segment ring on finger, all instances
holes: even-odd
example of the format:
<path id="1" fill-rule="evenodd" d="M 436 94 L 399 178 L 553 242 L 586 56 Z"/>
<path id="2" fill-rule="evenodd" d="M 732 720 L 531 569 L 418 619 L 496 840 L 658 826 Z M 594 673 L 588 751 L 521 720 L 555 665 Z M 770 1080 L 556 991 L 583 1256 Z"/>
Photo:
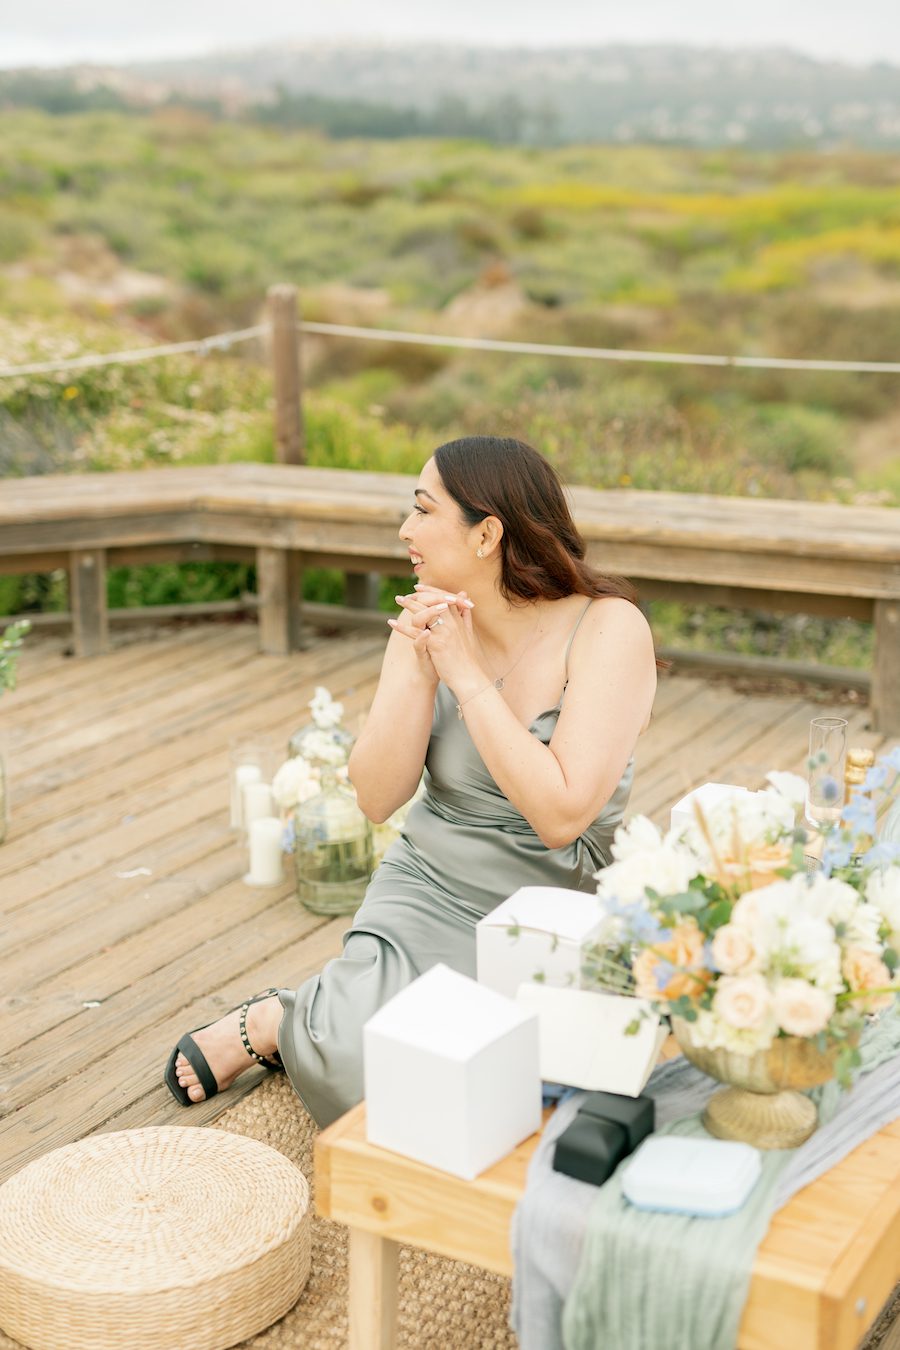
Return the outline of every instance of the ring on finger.
<path id="1" fill-rule="evenodd" d="M 433 624 L 429 626 L 430 629 L 439 626 L 445 621 L 441 618 L 437 618 Z"/>

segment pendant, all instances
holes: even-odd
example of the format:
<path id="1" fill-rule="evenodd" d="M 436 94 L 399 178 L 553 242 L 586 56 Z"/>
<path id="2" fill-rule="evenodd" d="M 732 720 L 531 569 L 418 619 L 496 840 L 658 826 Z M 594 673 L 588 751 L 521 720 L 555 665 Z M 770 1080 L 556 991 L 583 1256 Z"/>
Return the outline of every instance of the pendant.
<path id="1" fill-rule="evenodd" d="M 493 687 L 498 691 L 503 690 L 504 686 L 504 679 L 501 677 L 494 680 Z"/>

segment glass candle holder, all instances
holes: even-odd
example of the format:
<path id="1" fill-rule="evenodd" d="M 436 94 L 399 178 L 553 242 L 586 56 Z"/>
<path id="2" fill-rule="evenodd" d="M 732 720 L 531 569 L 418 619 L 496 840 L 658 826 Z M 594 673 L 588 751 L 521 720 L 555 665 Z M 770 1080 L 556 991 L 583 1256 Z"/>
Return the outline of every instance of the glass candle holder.
<path id="1" fill-rule="evenodd" d="M 238 831 L 244 830 L 243 805 L 243 790 L 248 784 L 271 783 L 275 766 L 276 746 L 273 738 L 265 735 L 234 739 L 230 744 L 229 803 L 231 829 Z"/>
<path id="2" fill-rule="evenodd" d="M 839 717 L 827 716 L 812 719 L 810 724 L 806 806 L 805 813 L 807 821 L 817 830 L 836 825 L 840 818 L 844 799 L 844 779 L 846 754 L 847 720 Z"/>

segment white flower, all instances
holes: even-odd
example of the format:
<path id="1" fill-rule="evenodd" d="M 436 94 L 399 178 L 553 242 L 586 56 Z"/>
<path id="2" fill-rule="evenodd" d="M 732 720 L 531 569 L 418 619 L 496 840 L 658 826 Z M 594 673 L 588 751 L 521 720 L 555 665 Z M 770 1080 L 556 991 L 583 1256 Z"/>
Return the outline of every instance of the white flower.
<path id="1" fill-rule="evenodd" d="M 281 811 L 287 811 L 318 792 L 320 788 L 318 775 L 302 757 L 293 757 L 281 765 L 273 780 L 272 793 Z"/>
<path id="2" fill-rule="evenodd" d="M 701 1009 L 695 1022 L 691 1024 L 691 1036 L 697 1046 L 710 1049 L 724 1049 L 733 1053 L 751 1055 L 770 1046 L 778 1028 L 773 1015 L 767 1016 L 757 1028 L 735 1028 L 712 1011 Z"/>
<path id="3" fill-rule="evenodd" d="M 712 941 L 712 954 L 716 965 L 724 974 L 734 974 L 750 966 L 756 954 L 752 940 L 747 930 L 735 924 L 725 924 L 717 930 Z"/>
<path id="4" fill-rule="evenodd" d="M 636 815 L 626 824 L 619 825 L 615 830 L 611 850 L 614 861 L 623 861 L 635 855 L 657 850 L 662 846 L 663 840 L 660 830 L 650 819 L 642 815 Z"/>
<path id="5" fill-rule="evenodd" d="M 317 729 L 308 730 L 304 735 L 302 742 L 303 757 L 313 763 L 317 762 L 335 767 L 345 764 L 347 760 L 346 748 L 338 741 L 334 737 L 328 729 Z"/>
<path id="6" fill-rule="evenodd" d="M 318 686 L 314 689 L 314 694 L 308 705 L 311 711 L 315 725 L 324 730 L 330 729 L 340 724 L 344 710 L 342 704 L 334 701 L 328 689 L 322 686 Z"/>
<path id="7" fill-rule="evenodd" d="M 889 931 L 888 944 L 896 950 L 900 949 L 900 866 L 894 865 L 872 873 L 865 886 L 866 899 L 879 914 Z"/>
<path id="8" fill-rule="evenodd" d="M 798 903 L 807 913 L 824 920 L 839 931 L 839 940 L 842 946 L 851 945 L 879 955 L 882 947 L 879 935 L 881 915 L 877 908 L 865 900 L 854 887 L 845 882 L 815 874 L 811 879 L 795 878 Z"/>
<path id="9" fill-rule="evenodd" d="M 626 831 L 621 826 L 614 837 L 613 855 L 618 859 L 598 873 L 598 896 L 617 900 L 620 904 L 633 905 L 644 899 L 646 891 L 649 887 L 661 895 L 683 893 L 700 870 L 697 858 L 670 835 L 664 840 L 655 826 L 646 820 L 635 832 L 633 821 Z M 648 841 L 643 848 L 637 844 L 641 835 Z"/>
<path id="10" fill-rule="evenodd" d="M 842 987 L 840 946 L 831 922 L 818 911 L 822 906 L 810 900 L 806 874 L 797 874 L 789 880 L 776 882 L 742 896 L 732 910 L 731 923 L 747 933 L 757 953 L 755 964 L 762 971 L 790 976 L 801 976 L 829 992 L 838 992 Z"/>
<path id="11" fill-rule="evenodd" d="M 713 1000 L 713 1011 L 728 1025 L 739 1030 L 760 1030 L 771 1021 L 772 1011 L 771 995 L 765 979 L 758 973 L 744 976 L 723 976 L 717 983 Z"/>
<path id="12" fill-rule="evenodd" d="M 684 829 L 684 842 L 704 861 L 704 870 L 709 871 L 714 863 L 707 836 L 709 835 L 718 853 L 736 857 L 763 844 L 770 844 L 782 838 L 793 826 L 792 808 L 775 792 L 761 792 L 749 793 L 736 790 L 719 799 L 704 812 L 705 832 L 697 820 Z"/>
<path id="13" fill-rule="evenodd" d="M 788 1034 L 806 1038 L 814 1036 L 825 1029 L 835 1009 L 834 996 L 802 979 L 789 978 L 778 981 L 773 992 L 773 1008 L 779 1027 Z"/>
<path id="14" fill-rule="evenodd" d="M 804 810 L 807 788 L 807 780 L 802 776 L 789 772 L 773 770 L 766 774 L 766 781 L 772 786 L 765 791 L 776 797 L 782 802 L 787 802 L 792 810 L 795 822 Z"/>

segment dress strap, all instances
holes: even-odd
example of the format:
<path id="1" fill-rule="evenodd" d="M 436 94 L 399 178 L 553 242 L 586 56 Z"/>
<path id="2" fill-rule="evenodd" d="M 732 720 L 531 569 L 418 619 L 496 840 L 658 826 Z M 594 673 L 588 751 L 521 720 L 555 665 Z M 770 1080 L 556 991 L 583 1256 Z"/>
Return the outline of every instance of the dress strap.
<path id="1" fill-rule="evenodd" d="M 571 632 L 565 651 L 565 676 L 566 684 L 568 681 L 568 665 L 569 657 L 573 642 L 579 628 L 590 606 L 593 602 L 594 597 L 590 597 L 585 603 Z"/>

